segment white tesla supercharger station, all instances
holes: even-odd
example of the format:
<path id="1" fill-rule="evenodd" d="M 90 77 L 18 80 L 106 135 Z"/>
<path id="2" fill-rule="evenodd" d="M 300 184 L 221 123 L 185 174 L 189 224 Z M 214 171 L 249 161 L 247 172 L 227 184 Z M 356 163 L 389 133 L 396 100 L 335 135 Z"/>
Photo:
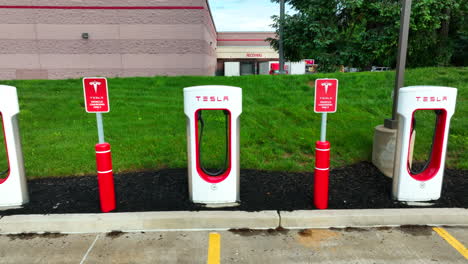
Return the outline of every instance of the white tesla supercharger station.
<path id="1" fill-rule="evenodd" d="M 194 203 L 198 203 L 210 205 L 222 204 L 229 205 L 234 205 L 240 201 L 239 192 L 240 169 L 239 158 L 239 118 L 242 111 L 242 89 L 238 87 L 210 85 L 211 86 L 199 86 L 184 88 L 184 111 L 187 118 L 187 142 L 188 164 L 189 190 L 190 198 Z M 212 110 L 223 110 L 226 122 L 226 160 L 224 168 L 215 172 L 205 169 L 201 159 L 202 153 L 202 142 L 204 123 L 202 113 Z"/>
<path id="2" fill-rule="evenodd" d="M 2 173 L 7 177 L 0 179 L 0 207 L 17 207 L 29 202 L 23 159 L 21 143 L 18 122 L 19 106 L 16 87 L 0 85 L 0 115 L 1 115 L 6 151 L 6 156 L 9 168 Z"/>
<path id="3" fill-rule="evenodd" d="M 432 86 L 412 86 L 399 89 L 397 109 L 398 130 L 394 163 L 393 180 L 393 198 L 400 201 L 427 201 L 439 199 L 441 194 L 447 143 L 450 121 L 455 109 L 457 90 L 456 88 Z M 436 115 L 436 119 L 432 147 L 428 160 L 421 170 L 415 171 L 411 168 L 410 159 L 410 141 L 416 125 L 414 116 L 416 111 L 433 111 Z"/>

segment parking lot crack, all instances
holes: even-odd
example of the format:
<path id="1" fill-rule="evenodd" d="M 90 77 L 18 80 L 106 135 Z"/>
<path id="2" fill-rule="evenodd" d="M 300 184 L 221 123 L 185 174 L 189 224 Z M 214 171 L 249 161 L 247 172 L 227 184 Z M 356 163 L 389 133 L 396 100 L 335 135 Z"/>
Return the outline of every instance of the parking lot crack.
<path id="1" fill-rule="evenodd" d="M 276 228 L 282 228 L 282 224 L 281 213 L 278 209 L 277 211 L 278 217 L 278 227 Z"/>

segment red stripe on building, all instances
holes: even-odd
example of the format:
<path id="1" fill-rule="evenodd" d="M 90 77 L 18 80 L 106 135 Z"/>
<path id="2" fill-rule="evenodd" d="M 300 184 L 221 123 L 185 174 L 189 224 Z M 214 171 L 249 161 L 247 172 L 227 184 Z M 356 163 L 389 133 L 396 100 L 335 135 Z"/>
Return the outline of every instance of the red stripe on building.
<path id="1" fill-rule="evenodd" d="M 195 9 L 199 10 L 205 8 L 202 6 L 12 6 L 0 5 L 0 9 L 67 9 L 90 10 L 134 10 L 157 9 L 168 10 L 181 9 Z"/>
<path id="2" fill-rule="evenodd" d="M 217 41 L 265 41 L 265 39 L 217 39 Z"/>

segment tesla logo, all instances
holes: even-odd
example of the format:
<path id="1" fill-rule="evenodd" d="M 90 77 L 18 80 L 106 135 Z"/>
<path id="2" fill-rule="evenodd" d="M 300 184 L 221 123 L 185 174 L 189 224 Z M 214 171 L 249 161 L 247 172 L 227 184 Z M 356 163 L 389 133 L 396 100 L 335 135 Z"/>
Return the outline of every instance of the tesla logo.
<path id="1" fill-rule="evenodd" d="M 197 101 L 210 102 L 218 102 L 229 101 L 229 97 L 227 96 L 196 96 Z"/>
<path id="2" fill-rule="evenodd" d="M 328 82 L 320 84 L 325 88 L 325 94 L 329 93 L 328 92 L 328 87 L 334 85 L 331 83 Z"/>
<path id="3" fill-rule="evenodd" d="M 88 83 L 94 87 L 94 90 L 96 94 L 97 92 L 98 87 L 101 83 L 102 82 L 95 81 Z"/>
<path id="4" fill-rule="evenodd" d="M 422 101 L 423 102 L 435 102 L 448 101 L 448 100 L 447 96 L 436 97 L 432 96 L 434 97 L 423 97 L 417 96 L 416 98 L 418 102 Z"/>

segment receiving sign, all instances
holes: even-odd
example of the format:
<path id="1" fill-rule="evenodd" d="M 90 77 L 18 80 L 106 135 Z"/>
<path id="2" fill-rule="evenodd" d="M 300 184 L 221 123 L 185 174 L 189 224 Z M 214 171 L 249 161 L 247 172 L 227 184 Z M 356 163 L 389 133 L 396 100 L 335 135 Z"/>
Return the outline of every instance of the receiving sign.
<path id="1" fill-rule="evenodd" d="M 338 84 L 338 79 L 316 79 L 315 84 L 315 94 L 314 111 L 317 113 L 332 113 L 336 112 L 337 108 Z"/>
<path id="2" fill-rule="evenodd" d="M 91 113 L 106 113 L 110 111 L 109 100 L 108 92 L 107 79 L 103 77 L 87 77 L 83 79 L 83 85 L 85 101 L 86 112 Z"/>

